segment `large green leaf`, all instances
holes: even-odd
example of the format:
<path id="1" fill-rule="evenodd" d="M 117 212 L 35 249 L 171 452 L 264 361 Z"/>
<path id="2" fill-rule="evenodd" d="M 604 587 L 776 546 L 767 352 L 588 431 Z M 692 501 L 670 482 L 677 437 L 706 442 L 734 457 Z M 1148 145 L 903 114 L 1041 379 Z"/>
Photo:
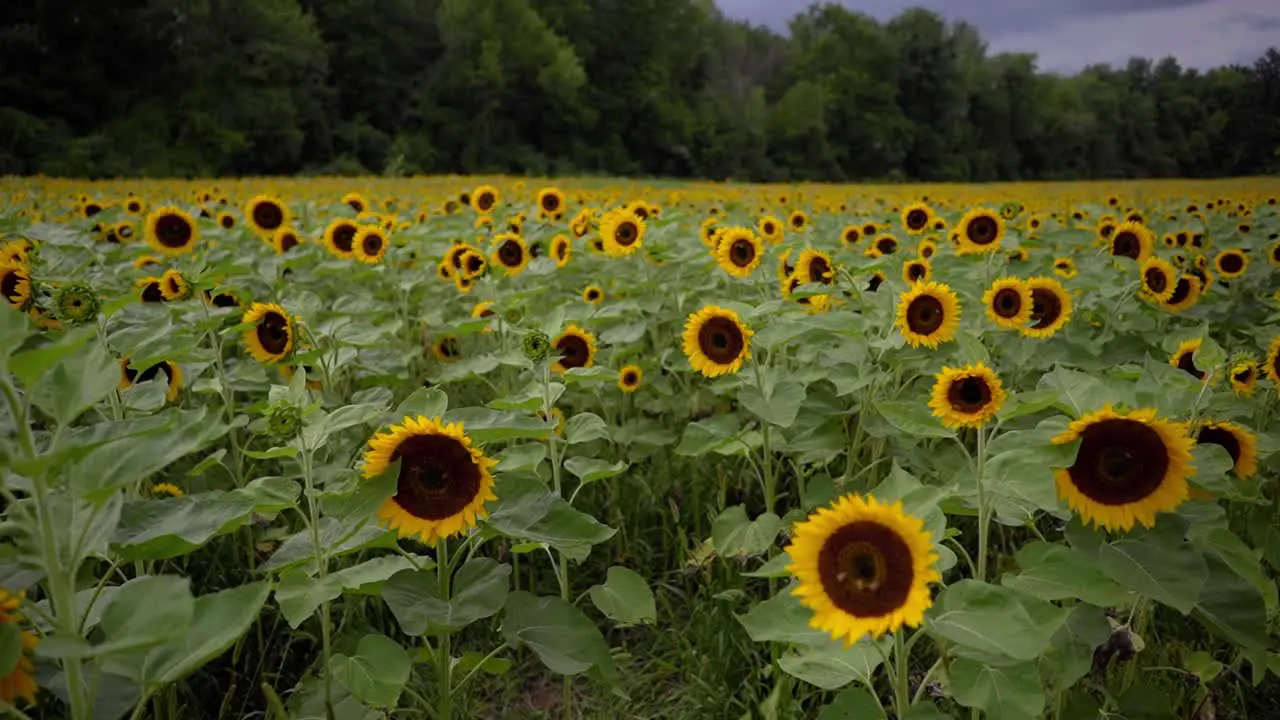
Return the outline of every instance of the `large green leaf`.
<path id="1" fill-rule="evenodd" d="M 459 630 L 476 621 L 496 614 L 507 600 L 511 567 L 488 558 L 476 557 L 464 564 L 453 579 L 452 590 L 447 600 L 442 598 L 436 573 L 416 570 L 402 571 L 391 577 L 382 588 L 381 596 L 396 618 L 405 633 L 411 635 L 435 635 Z"/>
<path id="2" fill-rule="evenodd" d="M 772 597 L 751 607 L 746 614 L 735 616 L 754 642 L 780 642 L 804 645 L 823 646 L 831 641 L 830 634 L 810 627 L 809 623 L 813 616 L 813 611 L 805 607 L 791 591 L 793 586 L 785 587 Z"/>
<path id="3" fill-rule="evenodd" d="M 360 639 L 355 655 L 351 656 L 339 653 L 330 658 L 328 669 L 332 676 L 362 702 L 375 707 L 394 708 L 409 678 L 411 671 L 411 661 L 405 649 L 386 636 L 371 634 Z"/>
<path id="4" fill-rule="evenodd" d="M 1103 609 L 1082 603 L 1072 607 L 1070 615 L 1054 635 L 1048 648 L 1041 659 L 1044 679 L 1054 688 L 1064 691 L 1073 686 L 1091 670 L 1095 649 L 1111 637 L 1111 629 Z"/>
<path id="5" fill-rule="evenodd" d="M 794 422 L 805 399 L 807 389 L 799 383 L 792 381 L 784 381 L 774 386 L 766 393 L 754 386 L 748 385 L 741 388 L 737 396 L 742 406 L 765 422 L 783 428 L 790 427 Z"/>
<path id="6" fill-rule="evenodd" d="M 965 579 L 947 588 L 939 597 L 926 627 L 930 632 L 958 645 L 984 654 L 1002 656 L 1017 660 L 1034 660 L 1047 648 L 1053 635 L 1065 620 L 1069 611 L 1011 589 Z"/>
<path id="7" fill-rule="evenodd" d="M 1158 532 L 1143 532 L 1103 545 L 1100 550 L 1101 567 L 1104 573 L 1117 582 L 1150 598 L 1174 608 L 1185 614 L 1191 612 L 1210 573 L 1200 550 L 1183 540 L 1180 533 L 1162 530 Z"/>
<path id="8" fill-rule="evenodd" d="M 1217 634 L 1237 645 L 1249 650 L 1259 651 L 1268 647 L 1267 614 L 1262 594 L 1252 583 L 1235 572 L 1226 563 L 1215 556 L 1208 556 L 1207 561 L 1208 574 L 1195 606 L 1195 617 Z"/>
<path id="9" fill-rule="evenodd" d="M 608 647 L 598 628 L 573 605 L 557 597 L 540 597 L 521 591 L 511 594 L 507 600 L 502 628 L 503 635 L 508 645 L 516 649 L 523 645 L 529 647 L 549 669 L 558 674 L 575 675 L 592 670 L 602 679 L 611 683 L 616 681 L 616 669 Z"/>
<path id="10" fill-rule="evenodd" d="M 173 462 L 207 447 L 225 434 L 230 426 L 209 415 L 207 408 L 191 411 L 170 410 L 171 419 L 164 431 L 129 437 L 122 441 L 105 444 L 85 456 L 68 470 L 71 484 L 77 491 L 94 496 L 104 496 L 114 489 L 136 482 L 162 470 Z"/>
<path id="11" fill-rule="evenodd" d="M 366 524 L 363 519 L 340 522 L 323 516 L 319 523 L 320 542 L 326 549 L 326 556 L 331 559 L 365 549 L 378 547 L 383 548 L 395 547 L 396 542 L 395 533 L 379 526 Z M 307 574 L 313 574 L 317 571 L 311 533 L 304 529 L 286 539 L 267 561 L 257 569 L 266 572 L 279 572 L 304 564 Z"/>
<path id="12" fill-rule="evenodd" d="M 278 481 L 269 484 L 257 481 L 252 486 L 231 492 L 215 491 L 173 498 L 133 501 L 125 504 L 121 520 L 112 539 L 112 545 L 124 561 L 171 558 L 189 553 L 215 537 L 226 534 L 248 523 L 254 512 L 270 512 L 286 499 L 289 490 L 296 498 L 299 488 L 295 482 L 278 478 L 264 480 Z"/>
<path id="13" fill-rule="evenodd" d="M 748 557 L 766 552 L 772 545 L 783 524 L 781 518 L 770 512 L 763 513 L 754 520 L 749 520 L 744 506 L 738 505 L 725 509 L 712 523 L 712 544 L 718 555 L 725 557 Z"/>
<path id="14" fill-rule="evenodd" d="M 535 479 L 523 476 L 503 476 L 497 480 L 495 491 L 499 499 L 490 505 L 490 515 L 485 521 L 489 526 L 510 537 L 521 540 L 542 542 L 584 559 L 592 546 L 603 542 L 613 536 L 616 530 L 600 523 L 593 517 L 574 508 Z"/>
<path id="15" fill-rule="evenodd" d="M 854 686 L 841 691 L 831 702 L 821 708 L 815 720 L 879 720 L 885 717 L 884 710 L 880 704 L 867 688 L 859 686 Z"/>
<path id="16" fill-rule="evenodd" d="M 447 410 L 442 419 L 449 422 L 462 422 L 468 436 L 478 444 L 522 438 L 547 439 L 556 424 L 529 415 L 497 411 L 486 408 L 459 408 Z"/>
<path id="17" fill-rule="evenodd" d="M 605 583 L 592 586 L 589 590 L 589 595 L 592 602 L 600 611 L 620 626 L 627 626 L 656 621 L 656 606 L 653 594 L 644 577 L 632 570 L 619 566 L 613 566 L 608 569 Z"/>
<path id="18" fill-rule="evenodd" d="M 962 657 L 951 663 L 950 672 L 952 693 L 957 702 L 966 707 L 983 709 L 990 720 L 1015 720 L 1039 718 L 1042 714 L 1045 697 L 1036 663 L 1026 662 L 1002 666 L 996 666 Z"/>
<path id="19" fill-rule="evenodd" d="M 118 362 L 107 354 L 100 344 L 92 344 L 85 350 L 68 356 L 41 375 L 29 391 L 32 402 L 62 425 L 68 425 L 116 389 L 121 373 Z M 17 370 L 21 355 L 13 358 L 14 369 Z"/>
<path id="20" fill-rule="evenodd" d="M 1020 571 L 1016 574 L 1010 573 L 1003 576 L 1002 584 L 1043 600 L 1052 601 L 1075 598 L 1104 607 L 1119 605 L 1127 595 L 1127 590 L 1102 572 L 1097 559 L 1063 545 L 1034 540 L 1019 549 L 1016 556 Z"/>
<path id="21" fill-rule="evenodd" d="M 952 437 L 955 432 L 947 428 L 933 415 L 925 401 L 916 402 L 906 401 L 883 401 L 875 403 L 875 409 L 883 419 L 895 428 L 908 435 L 915 437 L 930 438 Z"/>
<path id="22" fill-rule="evenodd" d="M 820 645 L 802 646 L 796 653 L 783 655 L 778 661 L 779 667 L 789 675 L 825 690 L 839 689 L 855 681 L 869 685 L 872 676 L 892 647 L 892 639 L 885 638 L 874 644 L 869 638 L 864 638 L 847 649 L 843 643 L 832 640 Z"/>

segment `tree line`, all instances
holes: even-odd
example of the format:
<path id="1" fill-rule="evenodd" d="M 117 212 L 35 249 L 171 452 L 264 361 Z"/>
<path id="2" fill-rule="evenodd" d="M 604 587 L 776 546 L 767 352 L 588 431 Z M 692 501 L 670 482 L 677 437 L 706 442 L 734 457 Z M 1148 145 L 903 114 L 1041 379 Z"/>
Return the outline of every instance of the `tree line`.
<path id="1" fill-rule="evenodd" d="M 1269 49 L 1252 65 L 1197 71 L 1166 60 L 1132 59 L 1124 67 L 1092 66 L 1072 76 L 1038 71 L 1034 54 L 990 53 L 976 27 L 913 8 L 884 23 L 834 4 L 816 5 L 792 18 L 787 35 L 725 18 L 710 0 L 7 0 L 0 24 L 0 173 L 78 176 L 201 176 L 318 173 L 328 174 L 509 173 L 694 177 L 759 181 L 960 181 L 1254 175 L 1280 171 L 1280 51 Z"/>

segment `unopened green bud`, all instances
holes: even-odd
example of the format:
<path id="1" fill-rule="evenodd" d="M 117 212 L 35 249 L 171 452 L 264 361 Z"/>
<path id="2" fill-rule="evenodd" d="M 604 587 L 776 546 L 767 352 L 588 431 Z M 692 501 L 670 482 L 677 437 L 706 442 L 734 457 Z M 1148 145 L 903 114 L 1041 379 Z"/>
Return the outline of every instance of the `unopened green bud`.
<path id="1" fill-rule="evenodd" d="M 543 332 L 535 330 L 526 333 L 523 338 L 523 350 L 526 357 L 535 363 L 545 361 L 551 353 L 551 342 L 549 336 Z"/>

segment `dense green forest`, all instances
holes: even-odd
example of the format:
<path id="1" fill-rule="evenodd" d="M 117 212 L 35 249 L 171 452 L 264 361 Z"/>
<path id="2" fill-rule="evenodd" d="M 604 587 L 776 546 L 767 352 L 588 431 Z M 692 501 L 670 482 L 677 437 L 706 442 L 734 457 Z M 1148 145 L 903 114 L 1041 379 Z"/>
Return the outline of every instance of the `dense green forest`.
<path id="1" fill-rule="evenodd" d="M 587 173 L 750 180 L 902 180 L 963 181 L 1136 177 L 1252 175 L 1280 171 L 1280 52 L 1269 50 L 1253 64 L 1201 72 L 1164 60 L 1132 59 L 1124 68 L 1091 67 L 1072 77 L 1038 72 L 1033 54 L 988 54 L 976 28 L 916 8 L 884 23 L 834 5 L 814 6 L 792 20 L 787 36 L 724 18 L 709 0 L 5 0 L 0 26 L 0 173 L 87 176 L 192 176 L 315 173 Z"/>

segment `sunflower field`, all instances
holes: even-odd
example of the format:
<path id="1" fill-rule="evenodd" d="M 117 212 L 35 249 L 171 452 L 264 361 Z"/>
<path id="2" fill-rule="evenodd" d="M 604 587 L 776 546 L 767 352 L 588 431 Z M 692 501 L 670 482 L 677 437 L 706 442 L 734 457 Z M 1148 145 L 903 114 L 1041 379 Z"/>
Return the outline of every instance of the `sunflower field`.
<path id="1" fill-rule="evenodd" d="M 1262 180 L 927 186 L 756 185 L 456 176 L 93 182 L 41 178 L 0 180 L 0 499 L 0 713 L 26 719 L 721 718 L 732 720 L 907 718 L 1267 718 L 1280 701 L 1280 510 L 1280 181 Z"/>

